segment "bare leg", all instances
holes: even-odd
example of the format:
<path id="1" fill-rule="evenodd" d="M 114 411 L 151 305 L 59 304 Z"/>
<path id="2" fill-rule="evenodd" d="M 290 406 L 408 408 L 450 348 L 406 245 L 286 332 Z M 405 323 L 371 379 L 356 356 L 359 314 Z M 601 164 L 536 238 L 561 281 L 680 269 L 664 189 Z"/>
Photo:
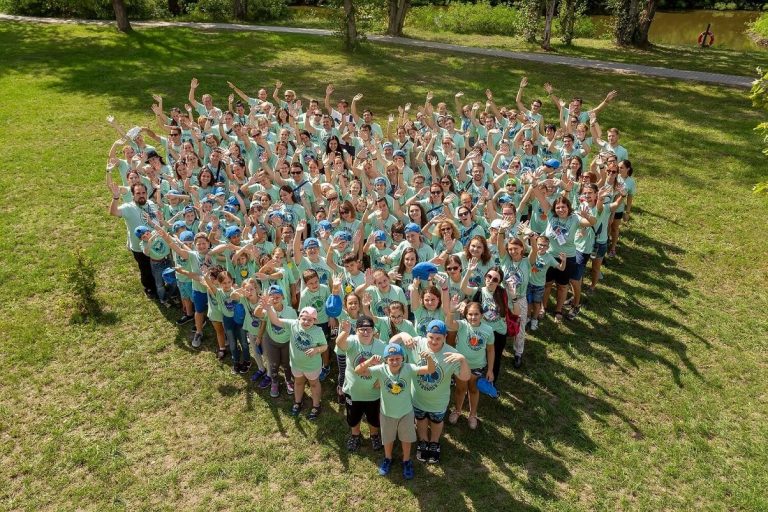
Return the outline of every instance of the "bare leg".
<path id="1" fill-rule="evenodd" d="M 304 393 L 304 388 L 307 378 L 304 376 L 299 377 L 295 376 L 295 391 L 294 389 L 295 397 L 295 403 L 301 403 L 303 399 Z"/>
<path id="2" fill-rule="evenodd" d="M 320 406 L 322 391 L 321 384 L 319 379 L 314 380 L 309 380 L 310 386 L 310 391 L 313 403 L 313 407 L 318 407 Z M 302 393 L 303 391 L 303 385 L 302 387 Z M 297 393 L 299 391 L 294 391 Z"/>

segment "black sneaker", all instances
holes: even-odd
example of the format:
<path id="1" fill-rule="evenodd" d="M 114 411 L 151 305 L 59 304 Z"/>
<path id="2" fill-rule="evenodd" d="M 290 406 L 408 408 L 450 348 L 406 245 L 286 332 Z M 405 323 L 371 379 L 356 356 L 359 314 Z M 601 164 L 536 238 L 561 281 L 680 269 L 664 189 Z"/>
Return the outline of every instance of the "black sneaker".
<path id="1" fill-rule="evenodd" d="M 514 368 L 520 368 L 522 365 L 522 356 L 520 355 L 515 355 L 513 364 Z"/>
<path id="2" fill-rule="evenodd" d="M 350 435 L 347 440 L 346 447 L 349 452 L 356 452 L 360 448 L 361 444 L 361 435 Z"/>
<path id="3" fill-rule="evenodd" d="M 430 442 L 428 448 L 429 454 L 427 462 L 431 464 L 440 464 L 440 454 L 441 448 L 439 443 Z"/>
<path id="4" fill-rule="evenodd" d="M 378 434 L 372 434 L 370 437 L 373 451 L 378 451 L 382 449 L 383 447 L 382 439 L 380 435 Z"/>
<path id="5" fill-rule="evenodd" d="M 250 364 L 246 363 L 238 363 L 237 366 L 237 370 L 239 374 L 247 374 L 248 370 L 249 370 Z"/>
<path id="6" fill-rule="evenodd" d="M 185 314 L 179 318 L 176 322 L 176 325 L 180 326 L 188 323 L 194 320 L 194 316 L 192 315 L 187 315 Z"/>
<path id="7" fill-rule="evenodd" d="M 240 365 L 238 362 L 231 367 L 231 373 L 234 375 L 236 375 L 240 373 Z"/>
<path id="8" fill-rule="evenodd" d="M 427 448 L 427 441 L 420 441 L 417 443 L 416 454 L 416 459 L 421 462 L 426 462 L 429 457 L 429 454 Z"/>

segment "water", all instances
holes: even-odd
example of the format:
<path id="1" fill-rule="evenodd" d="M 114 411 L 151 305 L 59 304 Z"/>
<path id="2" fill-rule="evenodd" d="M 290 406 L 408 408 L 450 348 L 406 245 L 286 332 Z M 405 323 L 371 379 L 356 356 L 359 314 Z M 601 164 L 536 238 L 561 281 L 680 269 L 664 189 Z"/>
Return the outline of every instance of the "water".
<path id="1" fill-rule="evenodd" d="M 694 10 L 681 12 L 656 12 L 650 31 L 649 38 L 652 43 L 696 46 L 698 34 L 704 31 L 708 23 L 712 23 L 710 30 L 715 34 L 715 42 L 714 47 L 738 50 L 754 50 L 759 48 L 745 33 L 746 24 L 755 20 L 761 13 L 757 11 L 728 11 Z M 606 31 L 607 16 L 591 16 L 599 30 Z"/>

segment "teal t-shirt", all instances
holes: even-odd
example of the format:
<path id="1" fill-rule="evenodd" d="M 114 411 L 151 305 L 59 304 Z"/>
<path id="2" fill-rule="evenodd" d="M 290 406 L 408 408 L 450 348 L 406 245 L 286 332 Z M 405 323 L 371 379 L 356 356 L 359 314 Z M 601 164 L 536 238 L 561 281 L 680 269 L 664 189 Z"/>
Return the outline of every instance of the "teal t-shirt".
<path id="1" fill-rule="evenodd" d="M 397 333 L 394 333 L 390 324 L 390 319 L 385 316 L 376 316 L 374 319 L 375 326 L 381 339 L 388 342 L 391 338 L 391 337 L 400 332 L 406 332 L 412 336 L 416 336 L 416 331 L 412 323 L 406 319 L 403 319 L 400 324 L 395 326 Z"/>
<path id="2" fill-rule="evenodd" d="M 487 324 L 481 322 L 480 326 L 474 327 L 466 320 L 459 320 L 456 341 L 456 350 L 466 357 L 470 369 L 480 369 L 487 366 L 487 355 L 486 348 L 494 344 L 494 333 L 492 328 Z"/>
<path id="3" fill-rule="evenodd" d="M 315 354 L 311 356 L 306 356 L 305 351 L 310 348 L 322 346 L 327 344 L 324 334 L 321 328 L 316 325 L 314 325 L 308 329 L 301 328 L 299 319 L 281 319 L 283 326 L 289 329 L 290 333 L 290 337 L 289 354 L 291 369 L 295 371 L 306 372 L 314 372 L 320 370 L 322 363 L 322 359 L 320 354 Z"/>
<path id="4" fill-rule="evenodd" d="M 267 316 L 266 323 L 266 330 L 271 340 L 277 344 L 281 344 L 282 345 L 286 343 L 290 340 L 290 332 L 285 324 L 279 327 L 272 324 L 272 323 Z M 284 321 L 298 318 L 297 312 L 292 307 L 285 305 L 281 311 L 276 311 L 278 316 Z"/>
<path id="5" fill-rule="evenodd" d="M 413 411 L 412 396 L 412 391 L 415 381 L 418 376 L 417 371 L 418 366 L 408 363 L 404 363 L 401 368 L 399 374 L 392 374 L 386 364 L 381 364 L 370 367 L 369 371 L 373 379 L 379 383 L 379 393 L 381 401 L 381 413 L 386 416 L 393 418 L 400 418 L 412 412 Z"/>
<path id="6" fill-rule="evenodd" d="M 330 295 L 329 287 L 321 284 L 316 291 L 312 291 L 305 287 L 301 292 L 299 306 L 299 311 L 305 307 L 314 307 L 317 311 L 317 324 L 323 324 L 328 322 L 329 318 L 325 308 L 326 301 Z"/>
<path id="7" fill-rule="evenodd" d="M 429 323 L 434 320 L 438 320 L 445 321 L 445 315 L 441 307 L 431 312 L 421 305 L 413 311 L 414 317 L 414 326 L 418 336 L 426 336 L 426 328 Z"/>
<path id="8" fill-rule="evenodd" d="M 550 239 L 550 246 L 548 252 L 554 255 L 558 255 L 562 252 L 568 257 L 574 257 L 576 253 L 575 237 L 579 228 L 580 217 L 573 212 L 570 216 L 563 220 L 554 215 L 551 216 L 544 234 Z"/>
<path id="9" fill-rule="evenodd" d="M 446 344 L 436 353 L 432 353 L 427 344 L 427 339 L 423 337 L 416 337 L 416 348 L 408 350 L 410 356 L 416 361 L 418 366 L 427 365 L 426 360 L 419 355 L 421 351 L 431 352 L 437 365 L 434 373 L 417 376 L 416 383 L 412 389 L 413 406 L 423 411 L 436 413 L 445 411 L 451 398 L 451 375 L 458 375 L 462 366 L 458 363 L 449 363 L 445 361 L 445 356 L 450 353 L 454 353 L 458 351 Z"/>
<path id="10" fill-rule="evenodd" d="M 370 376 L 363 376 L 356 374 L 354 370 L 356 366 L 369 359 L 374 355 L 381 355 L 386 347 L 386 345 L 381 339 L 377 338 L 372 339 L 372 343 L 367 345 L 360 342 L 356 335 L 352 335 L 347 338 L 347 348 L 344 353 L 347 359 L 347 363 L 345 373 L 345 379 L 343 389 L 344 393 L 349 394 L 353 401 L 374 401 L 380 398 L 379 390 L 373 388 L 374 379 Z"/>
<path id="11" fill-rule="evenodd" d="M 544 286 L 546 282 L 546 278 L 547 270 L 551 267 L 559 267 L 559 262 L 552 254 L 548 253 L 538 254 L 536 260 L 535 264 L 531 266 L 531 272 L 529 282 L 529 284 L 536 286 Z"/>
<path id="12" fill-rule="evenodd" d="M 510 256 L 505 256 L 501 259 L 500 266 L 506 280 L 512 275 L 517 283 L 516 290 L 517 295 L 520 296 L 525 295 L 531 274 L 531 268 L 530 263 L 527 257 L 523 257 L 520 261 L 516 262 L 512 260 Z"/>
<path id="13" fill-rule="evenodd" d="M 389 304 L 396 301 L 400 302 L 407 307 L 408 305 L 404 292 L 400 287 L 390 284 L 390 288 L 388 292 L 384 293 L 379 290 L 375 285 L 369 286 L 366 290 L 372 297 L 371 312 L 377 316 L 385 316 Z"/>

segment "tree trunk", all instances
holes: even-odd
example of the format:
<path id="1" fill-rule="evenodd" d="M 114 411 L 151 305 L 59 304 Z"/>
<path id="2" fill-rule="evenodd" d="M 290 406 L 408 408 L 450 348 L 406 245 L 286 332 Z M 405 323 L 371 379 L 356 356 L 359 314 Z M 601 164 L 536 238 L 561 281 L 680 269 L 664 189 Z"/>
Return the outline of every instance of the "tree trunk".
<path id="1" fill-rule="evenodd" d="M 545 26 L 543 35 L 542 40 L 541 47 L 546 50 L 552 50 L 550 43 L 551 39 L 551 33 L 552 23 L 554 16 L 555 9 L 557 0 L 547 0 Z"/>
<path id="2" fill-rule="evenodd" d="M 535 43 L 538 29 L 538 23 L 540 15 L 540 5 L 539 0 L 521 0 L 519 5 L 523 20 L 522 34 L 526 42 L 531 43 Z"/>
<path id="3" fill-rule="evenodd" d="M 233 0 L 233 14 L 236 19 L 242 20 L 246 19 L 247 13 L 247 0 Z"/>
<path id="4" fill-rule="evenodd" d="M 615 26 L 614 30 L 615 40 L 618 45 L 644 48 L 650 45 L 648 36 L 657 5 L 655 0 L 619 0 L 614 3 L 615 21 Z"/>
<path id="5" fill-rule="evenodd" d="M 644 8 L 640 13 L 638 27 L 635 33 L 633 44 L 638 47 L 643 48 L 650 46 L 650 43 L 648 37 L 651 25 L 656 11 L 657 5 L 655 0 L 646 0 Z"/>
<path id="6" fill-rule="evenodd" d="M 565 0 L 561 3 L 560 10 L 561 29 L 562 33 L 561 36 L 562 42 L 566 45 L 571 45 L 574 35 L 575 20 L 578 15 L 577 10 L 577 0 Z"/>
<path id="7" fill-rule="evenodd" d="M 168 9 L 171 15 L 173 16 L 177 16 L 182 13 L 181 12 L 181 7 L 179 3 L 179 0 L 168 0 Z"/>
<path id="8" fill-rule="evenodd" d="M 387 35 L 394 36 L 401 36 L 406 15 L 410 7 L 410 0 L 388 0 L 388 20 Z"/>
<path id="9" fill-rule="evenodd" d="M 345 51 L 352 51 L 357 48 L 358 40 L 358 36 L 356 24 L 356 9 L 353 0 L 344 0 L 343 4 L 345 19 L 344 29 L 343 46 Z"/>
<path id="10" fill-rule="evenodd" d="M 118 30 L 122 32 L 129 32 L 133 30 L 131 26 L 127 15 L 127 11 L 124 0 L 112 0 L 113 8 L 115 12 L 116 21 Z"/>

